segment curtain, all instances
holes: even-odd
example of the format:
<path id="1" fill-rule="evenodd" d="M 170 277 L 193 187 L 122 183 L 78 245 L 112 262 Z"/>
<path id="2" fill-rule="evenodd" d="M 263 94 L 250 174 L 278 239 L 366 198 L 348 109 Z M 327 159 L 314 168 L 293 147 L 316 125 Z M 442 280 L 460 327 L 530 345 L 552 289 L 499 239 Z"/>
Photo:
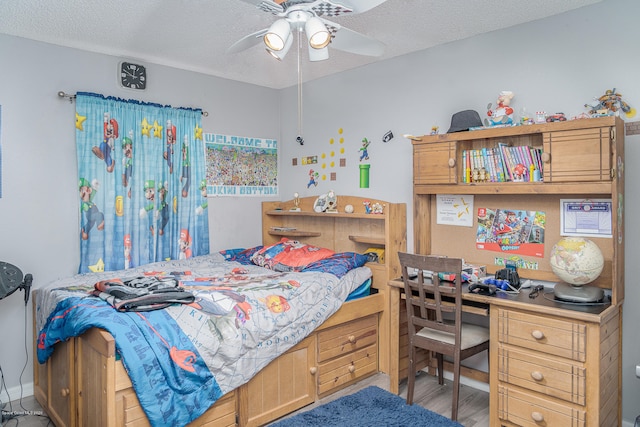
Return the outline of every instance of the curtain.
<path id="1" fill-rule="evenodd" d="M 209 253 L 209 239 L 206 190 L 204 149 L 201 124 L 201 110 L 158 105 L 88 93 L 78 93 L 76 97 L 76 141 L 79 179 L 78 184 L 80 207 L 80 261 L 79 272 L 119 270 L 167 259 L 182 259 Z"/>

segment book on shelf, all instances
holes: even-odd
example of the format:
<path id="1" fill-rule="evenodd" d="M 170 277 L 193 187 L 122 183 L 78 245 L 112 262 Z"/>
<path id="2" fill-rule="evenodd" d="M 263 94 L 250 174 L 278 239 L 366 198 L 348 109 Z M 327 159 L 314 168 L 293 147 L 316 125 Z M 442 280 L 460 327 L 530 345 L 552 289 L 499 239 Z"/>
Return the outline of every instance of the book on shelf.
<path id="1" fill-rule="evenodd" d="M 285 227 L 277 226 L 273 226 L 272 225 L 271 230 L 276 231 L 294 231 L 298 229 L 294 227 Z"/>
<path id="2" fill-rule="evenodd" d="M 528 181 L 540 180 L 542 176 L 543 165 L 541 159 L 542 149 L 528 146 L 512 146 L 506 143 L 499 142 L 496 147 L 462 150 L 462 162 L 464 166 L 462 181 L 465 183 L 469 183 L 473 182 L 473 175 L 474 171 L 480 172 L 483 167 L 486 173 L 486 181 L 491 182 L 503 182 L 514 181 L 515 178 L 514 171 L 517 165 L 521 164 L 526 170 L 523 175 L 519 167 L 519 178 Z"/>

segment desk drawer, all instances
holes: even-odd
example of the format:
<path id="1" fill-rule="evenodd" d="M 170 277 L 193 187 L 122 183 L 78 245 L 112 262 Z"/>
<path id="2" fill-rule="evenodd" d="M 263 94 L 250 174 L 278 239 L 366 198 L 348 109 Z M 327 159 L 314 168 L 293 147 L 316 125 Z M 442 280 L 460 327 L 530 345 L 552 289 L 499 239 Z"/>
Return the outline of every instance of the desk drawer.
<path id="1" fill-rule="evenodd" d="M 586 370 L 582 364 L 565 360 L 553 358 L 549 356 L 540 357 L 535 355 L 532 352 L 498 346 L 498 376 L 499 380 L 550 396 L 581 405 L 586 405 Z"/>
<path id="2" fill-rule="evenodd" d="M 378 332 L 377 325 L 378 319 L 377 314 L 347 323 L 347 324 L 324 330 L 318 333 L 318 363 L 322 362 L 374 344 L 377 346 L 377 338 Z"/>
<path id="3" fill-rule="evenodd" d="M 507 309 L 499 308 L 497 313 L 498 341 L 502 343 L 509 344 L 542 352 L 582 362 L 586 361 L 586 351 L 587 325 L 581 322 L 552 317 L 535 315 Z"/>
<path id="4" fill-rule="evenodd" d="M 498 388 L 498 416 L 500 420 L 507 421 L 523 427 L 558 426 L 585 427 L 586 423 L 586 412 L 581 409 L 577 409 L 569 404 L 565 405 L 559 404 L 553 401 L 538 397 L 532 394 L 522 392 L 510 387 L 500 385 Z"/>

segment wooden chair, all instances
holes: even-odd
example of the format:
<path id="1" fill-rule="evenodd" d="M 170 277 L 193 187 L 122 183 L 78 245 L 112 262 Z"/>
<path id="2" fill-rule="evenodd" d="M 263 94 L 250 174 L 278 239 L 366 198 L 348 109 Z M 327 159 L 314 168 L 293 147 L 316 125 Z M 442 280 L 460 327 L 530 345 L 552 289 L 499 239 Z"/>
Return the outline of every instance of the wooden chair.
<path id="1" fill-rule="evenodd" d="M 416 369 L 415 370 L 416 348 L 421 348 L 436 353 L 439 384 L 443 385 L 443 356 L 447 355 L 453 358 L 453 399 L 451 420 L 457 420 L 459 392 L 460 361 L 470 356 L 489 349 L 489 328 L 462 322 L 462 290 L 461 281 L 462 259 L 411 254 L 399 252 L 406 298 L 409 340 L 409 360 L 407 404 L 411 405 L 413 401 Z M 438 273 L 455 274 L 454 282 L 442 281 Z"/>

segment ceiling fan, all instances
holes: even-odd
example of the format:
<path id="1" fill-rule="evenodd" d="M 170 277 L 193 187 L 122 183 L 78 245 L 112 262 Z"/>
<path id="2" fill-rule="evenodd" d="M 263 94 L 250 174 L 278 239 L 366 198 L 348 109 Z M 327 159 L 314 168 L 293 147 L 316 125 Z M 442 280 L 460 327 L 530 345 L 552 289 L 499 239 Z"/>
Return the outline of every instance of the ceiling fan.
<path id="1" fill-rule="evenodd" d="M 308 41 L 309 59 L 314 62 L 328 59 L 328 45 L 336 49 L 351 53 L 370 56 L 381 56 L 384 52 L 384 44 L 377 40 L 344 27 L 325 18 L 336 17 L 345 14 L 361 13 L 371 9 L 387 0 L 268 0 L 241 0 L 247 3 L 254 5 L 260 10 L 280 17 L 271 26 L 248 35 L 236 42 L 228 49 L 228 53 L 237 53 L 264 41 L 267 52 L 276 58 L 282 60 L 293 43 L 294 33 L 305 33 Z"/>

